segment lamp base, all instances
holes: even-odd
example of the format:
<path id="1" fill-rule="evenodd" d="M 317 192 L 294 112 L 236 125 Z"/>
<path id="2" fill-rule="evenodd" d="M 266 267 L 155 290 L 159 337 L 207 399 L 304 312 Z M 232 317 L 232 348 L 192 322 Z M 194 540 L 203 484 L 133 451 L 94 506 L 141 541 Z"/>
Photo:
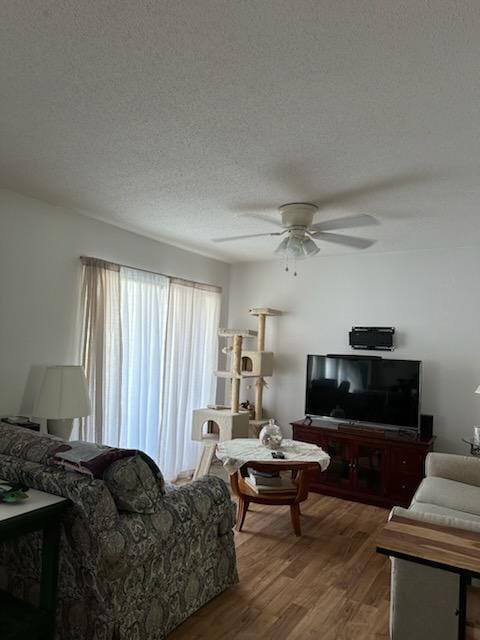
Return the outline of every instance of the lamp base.
<path id="1" fill-rule="evenodd" d="M 73 419 L 47 419 L 47 430 L 50 435 L 53 435 L 67 441 L 70 439 L 73 427 Z"/>

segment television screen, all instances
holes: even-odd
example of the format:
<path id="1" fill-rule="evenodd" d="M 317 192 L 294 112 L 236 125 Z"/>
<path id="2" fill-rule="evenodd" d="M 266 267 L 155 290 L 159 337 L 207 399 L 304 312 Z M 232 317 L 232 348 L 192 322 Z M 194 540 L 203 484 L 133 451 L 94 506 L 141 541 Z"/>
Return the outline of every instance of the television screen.
<path id="1" fill-rule="evenodd" d="M 368 423 L 375 423 L 403 427 L 418 428 L 419 422 L 421 361 L 361 357 L 309 355 L 307 361 L 306 415 L 328 417 L 341 420 Z"/>

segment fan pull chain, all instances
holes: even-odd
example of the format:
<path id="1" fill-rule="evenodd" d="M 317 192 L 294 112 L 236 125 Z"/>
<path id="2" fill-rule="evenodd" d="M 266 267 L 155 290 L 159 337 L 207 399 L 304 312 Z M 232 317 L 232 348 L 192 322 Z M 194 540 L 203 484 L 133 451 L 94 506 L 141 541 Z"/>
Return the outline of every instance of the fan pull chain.
<path id="1" fill-rule="evenodd" d="M 286 256 L 285 257 L 285 272 L 289 272 L 290 271 L 289 264 L 289 259 L 288 255 Z M 296 259 L 294 256 L 293 261 L 293 266 L 294 272 L 293 270 L 293 275 L 295 278 L 298 274 L 296 267 Z"/>

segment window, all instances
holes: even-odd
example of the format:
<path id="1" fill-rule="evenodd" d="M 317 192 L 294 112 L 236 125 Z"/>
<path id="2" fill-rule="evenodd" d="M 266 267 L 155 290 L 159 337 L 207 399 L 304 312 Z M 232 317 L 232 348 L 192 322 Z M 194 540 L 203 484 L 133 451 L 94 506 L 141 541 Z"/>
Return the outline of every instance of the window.
<path id="1" fill-rule="evenodd" d="M 133 269 L 85 257 L 83 264 L 82 304 L 84 317 L 82 343 L 84 364 L 92 401 L 92 415 L 82 421 L 81 438 L 120 447 L 141 449 L 156 460 L 167 478 L 172 480 L 181 472 L 195 468 L 198 446 L 190 437 L 192 410 L 215 401 L 215 378 L 213 374 L 217 360 L 217 331 L 219 320 L 221 296 L 218 288 Z"/>

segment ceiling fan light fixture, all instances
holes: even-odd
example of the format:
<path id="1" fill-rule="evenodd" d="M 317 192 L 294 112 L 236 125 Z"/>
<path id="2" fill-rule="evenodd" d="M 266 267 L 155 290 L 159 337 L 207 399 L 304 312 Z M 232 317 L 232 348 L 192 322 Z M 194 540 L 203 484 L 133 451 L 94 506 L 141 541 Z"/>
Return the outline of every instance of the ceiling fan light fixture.
<path id="1" fill-rule="evenodd" d="M 283 240 L 275 250 L 274 253 L 288 259 L 300 260 L 317 254 L 319 250 L 316 244 L 308 237 L 303 237 L 290 233 L 288 237 Z"/>
<path id="2" fill-rule="evenodd" d="M 286 256 L 287 254 L 287 249 L 288 245 L 289 237 L 285 237 L 280 243 L 274 251 L 275 254 L 282 256 Z"/>
<path id="3" fill-rule="evenodd" d="M 320 250 L 316 244 L 311 238 L 307 237 L 304 238 L 303 246 L 306 256 L 309 257 L 313 256 L 319 253 L 321 251 Z"/>
<path id="4" fill-rule="evenodd" d="M 298 259 L 302 259 L 306 257 L 303 245 L 303 238 L 290 234 L 289 236 L 283 240 L 274 252 L 275 254 L 280 255 L 286 258 Z"/>

